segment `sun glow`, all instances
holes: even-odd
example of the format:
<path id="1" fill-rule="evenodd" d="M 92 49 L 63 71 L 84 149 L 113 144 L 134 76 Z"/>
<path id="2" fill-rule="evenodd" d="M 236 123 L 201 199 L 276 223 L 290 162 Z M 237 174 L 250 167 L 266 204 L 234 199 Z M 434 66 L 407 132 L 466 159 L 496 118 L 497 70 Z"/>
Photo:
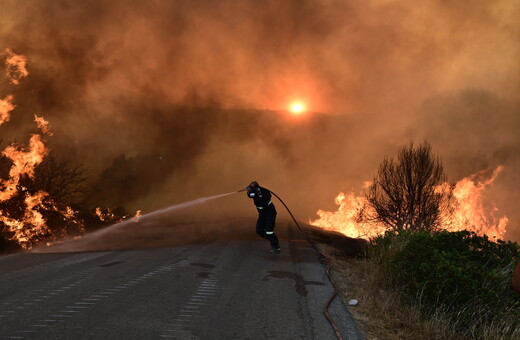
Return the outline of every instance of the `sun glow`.
<path id="1" fill-rule="evenodd" d="M 292 103 L 290 107 L 290 111 L 294 114 L 300 114 L 304 112 L 305 110 L 305 108 L 303 104 L 299 102 L 294 102 L 296 103 Z"/>

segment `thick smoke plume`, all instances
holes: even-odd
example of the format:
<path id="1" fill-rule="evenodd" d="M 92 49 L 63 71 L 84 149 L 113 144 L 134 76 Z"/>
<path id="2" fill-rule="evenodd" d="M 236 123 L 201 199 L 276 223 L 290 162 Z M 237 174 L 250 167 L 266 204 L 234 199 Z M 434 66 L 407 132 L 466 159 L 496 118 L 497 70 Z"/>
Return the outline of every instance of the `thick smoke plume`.
<path id="1" fill-rule="evenodd" d="M 374 174 L 380 161 L 408 142 L 427 140 L 442 158 L 450 179 L 456 181 L 477 172 L 505 166 L 490 194 L 503 215 L 509 216 L 508 238 L 520 239 L 520 216 L 516 209 L 520 196 L 520 137 L 520 46 L 520 3 L 512 0 L 458 1 L 301 1 L 165 1 L 24 1 L 6 0 L 0 6 L 0 49 L 26 57 L 31 79 L 12 89 L 0 88 L 0 93 L 14 93 L 15 103 L 8 96 L 0 101 L 0 113 L 12 110 L 11 121 L 1 126 L 2 139 L 10 141 L 25 135 L 35 112 L 45 115 L 54 131 L 48 147 L 84 163 L 90 171 L 92 205 L 99 202 L 148 211 L 173 203 L 240 188 L 255 180 L 282 196 L 301 219 L 313 217 L 318 209 L 334 210 L 334 197 L 341 191 L 359 190 Z M 302 100 L 313 113 L 294 119 L 285 110 L 293 100 Z M 251 209 L 249 202 L 236 209 Z"/>

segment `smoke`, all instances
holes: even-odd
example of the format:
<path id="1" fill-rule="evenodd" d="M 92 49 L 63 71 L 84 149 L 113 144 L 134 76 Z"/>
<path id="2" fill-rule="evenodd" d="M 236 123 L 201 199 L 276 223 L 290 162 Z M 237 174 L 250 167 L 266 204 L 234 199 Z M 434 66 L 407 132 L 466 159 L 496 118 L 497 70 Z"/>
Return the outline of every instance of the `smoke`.
<path id="1" fill-rule="evenodd" d="M 2 137 L 7 140 L 25 137 L 35 113 L 48 119 L 54 135 L 49 138 L 48 147 L 85 163 L 90 171 L 95 200 L 116 202 L 131 209 L 153 209 L 194 198 L 241 188 L 254 179 L 281 195 L 302 220 L 314 216 L 317 209 L 333 210 L 336 193 L 360 189 L 364 181 L 371 179 L 383 157 L 394 154 L 401 144 L 427 139 L 443 159 L 449 177 L 454 181 L 479 171 L 505 165 L 492 193 L 499 209 L 510 217 L 509 237 L 520 239 L 520 217 L 516 211 L 519 183 L 520 68 L 519 59 L 520 3 L 510 0 L 486 1 L 367 1 L 253 1 L 119 1 L 97 0 L 81 3 L 71 0 L 47 2 L 3 0 L 0 12 L 0 42 L 14 54 L 26 55 L 30 77 L 15 88 L 2 82 L 0 112 L 11 111 L 11 120 L 2 126 Z M 314 113 L 296 120 L 285 111 L 292 100 L 302 100 Z M 14 104 L 4 95 L 13 93 Z"/>

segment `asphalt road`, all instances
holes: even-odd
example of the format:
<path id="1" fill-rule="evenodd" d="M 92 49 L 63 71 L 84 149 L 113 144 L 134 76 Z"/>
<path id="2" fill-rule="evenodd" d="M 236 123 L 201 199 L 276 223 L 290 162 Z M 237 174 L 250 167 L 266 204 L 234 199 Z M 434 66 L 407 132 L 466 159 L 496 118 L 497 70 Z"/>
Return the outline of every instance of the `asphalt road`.
<path id="1" fill-rule="evenodd" d="M 101 245 L 94 251 L 55 253 L 25 253 L 0 257 L 0 338 L 5 339 L 304 339 L 336 339 L 333 329 L 323 314 L 323 306 L 334 291 L 326 275 L 326 267 L 316 252 L 295 228 L 286 224 L 278 229 L 281 239 L 282 254 L 268 254 L 268 243 L 252 234 L 253 226 L 246 226 L 251 237 L 232 238 L 216 233 L 218 237 L 193 242 L 192 238 L 184 236 L 185 244 L 159 242 L 160 247 L 133 247 L 131 242 L 113 251 L 97 238 L 91 244 Z M 330 311 L 345 339 L 360 339 L 356 327 L 342 302 L 337 298 L 331 306 Z M 149 231 L 153 239 L 162 233 Z M 147 235 L 141 235 L 142 244 L 146 244 Z M 169 228 L 174 235 L 178 230 Z"/>

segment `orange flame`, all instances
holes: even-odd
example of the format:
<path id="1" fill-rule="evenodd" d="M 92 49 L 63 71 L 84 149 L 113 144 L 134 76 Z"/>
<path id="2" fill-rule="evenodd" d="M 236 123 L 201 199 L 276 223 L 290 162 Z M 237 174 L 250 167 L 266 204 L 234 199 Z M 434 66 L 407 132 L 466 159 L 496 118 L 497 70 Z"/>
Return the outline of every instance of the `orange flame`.
<path id="1" fill-rule="evenodd" d="M 469 176 L 456 183 L 453 194 L 456 201 L 454 213 L 447 218 L 446 229 L 451 231 L 470 230 L 475 232 L 480 235 L 488 235 L 489 237 L 502 239 L 506 232 L 508 221 L 507 216 L 497 218 L 494 213 L 498 210 L 494 204 L 486 196 L 484 191 L 488 187 L 493 185 L 498 175 L 504 170 L 504 166 L 498 166 L 493 172 L 490 178 L 478 181 L 476 177 L 486 175 L 482 172 Z"/>
<path id="2" fill-rule="evenodd" d="M 40 134 L 33 134 L 30 139 L 28 147 L 15 144 L 8 145 L 1 154 L 9 158 L 12 162 L 9 174 L 9 178 L 5 180 L 0 179 L 0 201 L 6 201 L 14 197 L 21 192 L 25 195 L 24 202 L 24 213 L 22 217 L 17 219 L 6 216 L 4 212 L 0 211 L 0 221 L 6 225 L 8 230 L 13 234 L 12 239 L 16 240 L 23 248 L 30 248 L 35 244 L 42 240 L 55 240 L 67 235 L 66 227 L 60 226 L 51 231 L 44 217 L 39 210 L 45 206 L 45 209 L 57 212 L 62 216 L 64 220 L 77 226 L 80 232 L 84 232 L 83 223 L 80 219 L 76 217 L 77 212 L 68 205 L 60 209 L 52 200 L 46 192 L 41 191 L 34 194 L 29 193 L 25 188 L 21 187 L 20 182 L 23 176 L 34 177 L 36 166 L 41 163 L 48 152 Z M 49 128 L 48 123 L 43 118 L 35 116 L 35 120 L 37 124 L 43 132 L 49 133 Z"/>
<path id="3" fill-rule="evenodd" d="M 29 248 L 34 239 L 37 239 L 49 233 L 49 230 L 42 215 L 36 208 L 41 205 L 44 199 L 48 194 L 44 192 L 39 192 L 33 195 L 26 194 L 25 201 L 26 208 L 23 217 L 20 219 L 14 219 L 4 215 L 0 211 L 0 221 L 3 222 L 14 235 L 13 237 L 23 248 Z"/>
<path id="4" fill-rule="evenodd" d="M 95 210 L 95 213 L 96 215 L 99 219 L 100 220 L 104 222 L 108 222 L 112 221 L 116 219 L 116 216 L 112 210 L 113 209 L 108 208 L 102 209 L 101 207 L 97 207 Z"/>
<path id="5" fill-rule="evenodd" d="M 11 49 L 7 48 L 4 53 L 5 54 L 5 58 L 6 74 L 11 83 L 17 85 L 20 83 L 20 80 L 27 76 L 28 72 L 26 68 L 26 64 L 27 60 L 25 56 L 13 53 Z"/>
<path id="6" fill-rule="evenodd" d="M 38 117 L 35 113 L 34 117 L 35 117 L 34 121 L 36 122 L 38 129 L 40 129 L 42 133 L 47 135 L 52 136 L 52 132 L 50 130 L 49 122 L 44 119 L 43 117 Z"/>
<path id="7" fill-rule="evenodd" d="M 142 214 L 141 210 L 137 210 L 133 217 L 130 217 L 130 215 L 119 216 L 115 213 L 113 208 L 105 208 L 97 207 L 95 210 L 95 215 L 97 216 L 99 220 L 103 222 L 114 223 L 118 223 L 123 221 L 124 220 L 128 219 L 133 220 L 138 223 L 140 217 Z"/>
<path id="8" fill-rule="evenodd" d="M 32 178 L 34 175 L 34 168 L 43 161 L 44 156 L 47 154 L 47 150 L 42 140 L 40 135 L 34 134 L 30 137 L 29 147 L 24 148 L 14 144 L 8 146 L 0 154 L 7 157 L 13 162 L 9 172 L 9 178 L 5 180 L 0 179 L 0 187 L 3 188 L 0 192 L 0 201 L 4 201 L 13 197 L 16 193 L 18 189 L 18 185 L 22 176 L 26 175 Z"/>
<path id="9" fill-rule="evenodd" d="M 0 125 L 10 120 L 10 112 L 16 107 L 12 104 L 13 96 L 9 95 L 4 98 L 5 99 L 0 99 Z"/>
<path id="10" fill-rule="evenodd" d="M 335 212 L 330 212 L 322 210 L 318 210 L 317 213 L 320 219 L 310 221 L 309 224 L 330 230 L 334 230 L 342 233 L 349 237 L 356 238 L 363 238 L 367 239 L 385 231 L 386 227 L 382 225 L 373 223 L 364 223 L 359 221 L 357 217 L 359 213 L 366 205 L 366 200 L 364 196 L 359 196 L 353 193 L 345 194 L 341 191 L 335 199 L 336 206 L 337 204 L 339 209 Z"/>
<path id="11" fill-rule="evenodd" d="M 456 183 L 453 193 L 454 201 L 454 212 L 450 215 L 445 216 L 445 229 L 451 231 L 467 230 L 475 232 L 480 235 L 487 235 L 492 238 L 504 238 L 508 221 L 507 215 L 499 218 L 494 216 L 498 210 L 493 203 L 486 197 L 485 189 L 492 185 L 499 174 L 504 170 L 504 166 L 499 166 L 494 171 L 490 178 L 478 181 L 477 176 L 485 176 L 483 172 L 469 176 Z M 364 196 L 353 193 L 345 194 L 341 192 L 336 198 L 337 211 L 331 212 L 321 210 L 317 211 L 318 219 L 308 221 L 311 225 L 340 232 L 349 237 L 369 239 L 383 232 L 388 228 L 382 224 L 372 223 L 361 223 L 357 218 L 361 209 L 370 209 Z M 449 187 L 449 183 L 444 183 L 437 190 Z"/>
<path id="12" fill-rule="evenodd" d="M 45 240 L 55 240 L 67 235 L 66 226 L 58 226 L 51 230 L 41 211 L 53 211 L 59 213 L 65 223 L 71 223 L 78 227 L 79 232 L 84 232 L 82 221 L 76 217 L 77 212 L 68 206 L 60 208 L 53 202 L 48 193 L 41 191 L 32 193 L 21 185 L 21 180 L 25 177 L 34 178 L 36 167 L 42 162 L 48 151 L 42 138 L 44 134 L 51 135 L 49 124 L 44 118 L 35 115 L 35 121 L 41 134 L 36 133 L 31 135 L 28 146 L 15 143 L 8 145 L 0 154 L 11 161 L 8 179 L 0 179 L 0 202 L 5 202 L 17 196 L 23 198 L 23 203 L 19 202 L 14 210 L 23 212 L 22 216 L 15 212 L 16 217 L 10 216 L 14 212 L 0 210 L 0 221 L 4 226 L 4 230 L 9 231 L 12 239 L 17 241 L 23 248 L 30 248 L 35 244 Z M 14 54 L 9 48 L 3 53 L 6 57 L 5 63 L 7 76 L 12 84 L 18 85 L 21 79 L 28 75 L 26 68 L 26 57 Z M 10 113 L 15 107 L 12 103 L 13 96 L 9 95 L 2 100 L 0 98 L 0 125 L 8 121 Z"/>

